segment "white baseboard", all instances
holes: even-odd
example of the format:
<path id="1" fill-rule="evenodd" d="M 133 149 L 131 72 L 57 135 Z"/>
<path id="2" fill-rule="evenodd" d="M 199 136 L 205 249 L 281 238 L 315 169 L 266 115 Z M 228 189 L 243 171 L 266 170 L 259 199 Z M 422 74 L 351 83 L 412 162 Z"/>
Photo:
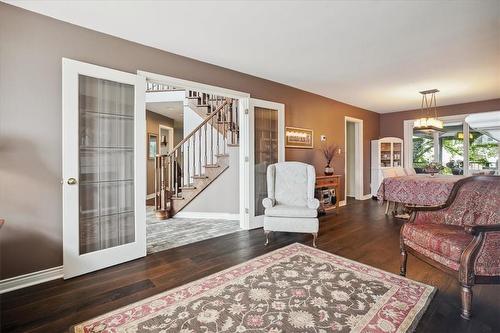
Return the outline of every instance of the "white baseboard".
<path id="1" fill-rule="evenodd" d="M 156 198 L 155 197 L 155 194 L 153 193 L 151 194 L 147 194 L 146 198 L 147 200 L 152 199 Z"/>
<path id="2" fill-rule="evenodd" d="M 238 213 L 234 213 L 212 212 L 190 212 L 182 211 L 173 216 L 179 218 L 203 218 L 212 219 L 233 220 L 240 220 L 240 216 Z"/>
<path id="3" fill-rule="evenodd" d="M 372 195 L 370 194 L 366 194 L 365 196 L 364 194 L 361 200 L 367 200 L 372 198 Z"/>
<path id="4" fill-rule="evenodd" d="M 346 200 L 341 200 L 339 203 L 339 207 L 345 206 L 346 204 Z"/>
<path id="5" fill-rule="evenodd" d="M 2 280 L 0 280 L 0 294 L 34 285 L 53 280 L 58 279 L 63 277 L 63 266 L 59 266 L 44 270 L 30 273 Z"/>

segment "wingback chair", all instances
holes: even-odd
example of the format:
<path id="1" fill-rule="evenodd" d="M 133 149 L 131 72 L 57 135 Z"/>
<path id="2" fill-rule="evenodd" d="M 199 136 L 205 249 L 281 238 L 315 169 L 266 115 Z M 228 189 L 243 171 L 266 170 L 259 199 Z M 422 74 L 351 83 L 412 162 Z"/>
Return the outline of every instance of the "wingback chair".
<path id="1" fill-rule="evenodd" d="M 272 231 L 281 232 L 287 232 L 310 233 L 313 235 L 313 246 L 316 247 L 316 240 L 319 227 L 319 222 L 317 218 L 317 210 L 319 206 L 319 200 L 314 198 L 315 178 L 315 170 L 313 166 L 304 163 L 296 162 L 284 162 L 273 164 L 268 166 L 267 171 L 267 185 L 268 197 L 264 199 L 262 203 L 265 208 L 264 225 L 264 229 L 266 236 L 266 246 L 269 241 L 269 236 Z"/>
<path id="2" fill-rule="evenodd" d="M 461 299 L 462 305 L 461 316 L 466 319 L 470 319 L 472 303 L 472 285 L 477 284 L 487 284 L 500 283 L 500 176 L 475 176 L 459 180 L 454 186 L 445 204 L 435 207 L 416 207 L 410 219 L 403 227 L 400 234 L 401 258 L 400 274 L 406 276 L 407 251 L 428 263 L 457 277 L 461 287 Z"/>

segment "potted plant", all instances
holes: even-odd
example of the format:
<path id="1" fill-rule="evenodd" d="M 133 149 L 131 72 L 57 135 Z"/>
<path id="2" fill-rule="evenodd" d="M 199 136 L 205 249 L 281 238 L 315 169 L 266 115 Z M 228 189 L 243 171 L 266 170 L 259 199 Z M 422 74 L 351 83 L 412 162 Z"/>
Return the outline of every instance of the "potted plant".
<path id="1" fill-rule="evenodd" d="M 434 177 L 436 173 L 439 173 L 444 167 L 440 164 L 436 162 L 430 162 L 425 168 L 425 173 L 428 173 L 432 176 L 430 177 Z"/>
<path id="2" fill-rule="evenodd" d="M 340 148 L 336 145 L 332 144 L 330 145 L 322 145 L 321 149 L 320 149 L 324 157 L 326 162 L 326 166 L 324 170 L 324 174 L 327 176 L 333 175 L 334 171 L 333 167 L 331 165 L 333 159 L 335 155 L 340 154 Z"/>
<path id="3" fill-rule="evenodd" d="M 446 167 L 447 167 L 452 170 L 451 171 L 453 175 L 462 175 L 463 173 L 463 161 L 459 160 L 450 160 L 450 161 L 446 163 Z"/>

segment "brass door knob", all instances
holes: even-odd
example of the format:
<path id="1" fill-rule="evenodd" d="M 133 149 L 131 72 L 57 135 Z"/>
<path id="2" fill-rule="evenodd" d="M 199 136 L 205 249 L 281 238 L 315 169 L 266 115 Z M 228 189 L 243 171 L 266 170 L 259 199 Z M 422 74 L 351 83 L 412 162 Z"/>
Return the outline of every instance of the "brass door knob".
<path id="1" fill-rule="evenodd" d="M 67 184 L 69 185 L 73 185 L 77 184 L 77 180 L 74 178 L 70 178 L 67 180 Z"/>

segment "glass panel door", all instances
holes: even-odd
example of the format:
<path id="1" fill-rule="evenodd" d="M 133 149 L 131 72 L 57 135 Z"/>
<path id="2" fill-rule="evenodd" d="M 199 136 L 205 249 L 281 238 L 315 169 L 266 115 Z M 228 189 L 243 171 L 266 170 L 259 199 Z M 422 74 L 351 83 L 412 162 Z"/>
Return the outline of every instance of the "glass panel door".
<path id="1" fill-rule="evenodd" d="M 134 221 L 135 217 L 134 208 L 134 86 L 91 77 L 79 74 L 79 154 L 80 164 L 79 177 L 80 181 L 79 190 L 79 206 L 80 254 L 83 254 L 133 242 L 135 238 Z"/>
<path id="2" fill-rule="evenodd" d="M 254 132 L 254 175 L 255 197 L 255 208 L 254 212 L 255 216 L 264 215 L 264 208 L 262 204 L 262 200 L 267 197 L 267 179 L 266 174 L 268 165 L 278 163 L 278 114 L 277 110 L 267 109 L 268 108 L 254 107 L 254 119 L 255 123 Z"/>
<path id="3" fill-rule="evenodd" d="M 146 252 L 145 225 L 145 111 L 143 104 L 145 89 L 145 80 L 135 75 L 71 60 L 63 59 L 63 235 L 64 277 L 68 278 L 144 256 Z"/>
<path id="4" fill-rule="evenodd" d="M 250 99 L 249 116 L 249 184 L 250 193 L 248 215 L 248 228 L 255 228 L 263 226 L 263 222 L 264 208 L 262 204 L 262 200 L 267 197 L 267 167 L 271 164 L 284 161 L 284 104 L 276 103 L 254 99 Z"/>

